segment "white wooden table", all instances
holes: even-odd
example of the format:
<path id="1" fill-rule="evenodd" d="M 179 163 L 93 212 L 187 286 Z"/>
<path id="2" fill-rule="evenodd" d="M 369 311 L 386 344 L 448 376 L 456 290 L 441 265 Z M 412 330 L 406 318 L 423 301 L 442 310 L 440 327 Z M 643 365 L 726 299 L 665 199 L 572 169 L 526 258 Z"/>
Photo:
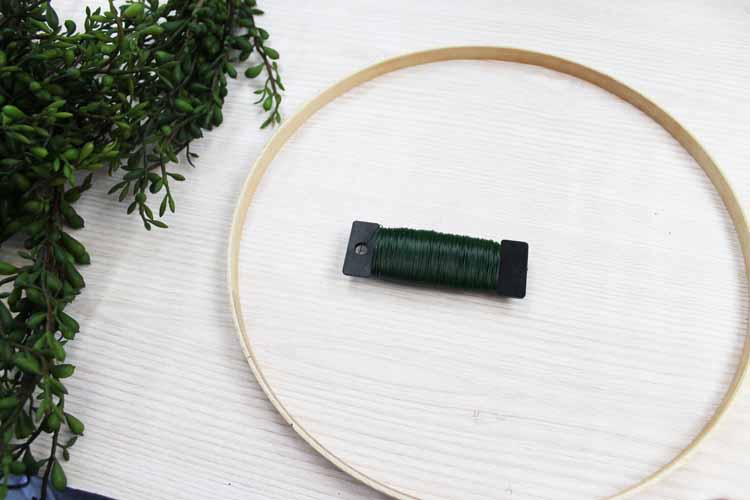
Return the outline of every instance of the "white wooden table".
<path id="1" fill-rule="evenodd" d="M 78 367 L 68 403 L 87 424 L 86 438 L 79 441 L 67 468 L 70 484 L 122 499 L 229 498 L 278 499 L 374 499 L 382 496 L 352 480 L 315 454 L 278 416 L 251 375 L 235 334 L 226 293 L 225 258 L 229 223 L 242 182 L 271 132 L 256 130 L 261 118 L 252 102 L 251 82 L 233 83 L 223 126 L 196 145 L 200 165 L 177 190 L 177 214 L 169 219 L 170 230 L 148 232 L 105 192 L 110 184 L 105 178 L 80 204 L 87 226 L 81 235 L 94 259 L 85 276 L 89 287 L 73 308 L 84 327 L 69 356 Z M 377 60 L 411 51 L 446 45 L 506 45 L 553 53 L 601 69 L 645 93 L 680 119 L 703 143 L 723 167 L 742 200 L 750 197 L 750 5 L 740 1 L 562 2 L 539 0 L 520 2 L 467 1 L 462 3 L 337 1 L 297 2 L 283 0 L 260 5 L 269 12 L 264 21 L 280 54 L 287 93 L 283 111 L 289 114 L 333 82 Z M 750 491 L 750 393 L 744 395 L 716 434 L 687 465 L 637 499 L 641 500 L 678 500 L 745 499 Z M 378 121 L 378 107 L 365 109 L 367 101 L 392 112 L 395 98 L 404 117 L 424 112 L 429 103 L 419 97 L 435 87 L 455 96 L 462 83 L 480 95 L 490 95 L 485 78 L 501 78 L 493 71 L 477 65 L 414 73 L 385 83 L 385 90 L 353 96 L 328 128 L 323 116 L 290 154 L 320 162 L 325 151 L 348 148 L 347 135 L 335 126 L 351 112 L 362 113 L 377 126 L 372 133 L 389 130 L 389 123 Z M 725 363 L 715 366 L 693 365 L 694 374 L 709 373 L 709 389 L 728 377 L 739 345 L 737 327 L 747 316 L 746 292 L 739 271 L 739 252 L 713 198 L 701 196 L 701 184 L 683 191 L 696 206 L 713 206 L 704 217 L 696 211 L 694 225 L 675 227 L 687 245 L 707 235 L 716 238 L 726 259 L 717 275 L 728 285 L 709 284 L 717 308 L 704 319 L 727 335 L 718 340 Z M 301 190 L 281 202 L 272 193 L 283 193 L 284 186 L 270 181 L 260 215 L 276 210 L 309 218 Z M 509 483 L 494 498 L 571 498 L 570 483 L 559 481 L 560 494 L 535 497 Z M 482 110 L 481 102 L 468 99 L 467 110 L 456 105 L 456 130 Z M 531 89 L 544 89 L 545 83 L 534 73 L 512 70 L 509 74 Z M 76 0 L 55 0 L 59 13 L 80 19 Z M 715 405 L 715 394 L 695 391 L 695 407 Z M 673 352 L 664 351 L 649 360 L 652 365 L 673 365 Z M 463 152 L 480 158 L 498 152 L 487 134 L 487 148 Z M 612 111 L 625 129 L 632 123 L 617 102 Z M 637 116 L 632 124 L 643 131 L 628 138 L 648 137 L 651 130 Z M 664 310 L 688 314 L 692 305 L 667 303 Z M 665 296 L 676 297 L 682 284 L 665 282 Z M 582 176 L 581 193 L 602 183 Z M 599 153 L 582 151 L 580 162 Z M 690 186 L 690 176 L 675 182 Z M 665 202 L 666 212 L 679 206 Z M 660 422 L 666 432 L 671 422 Z M 643 146 L 632 141 L 630 150 Z M 651 341 L 643 338 L 644 351 Z"/>

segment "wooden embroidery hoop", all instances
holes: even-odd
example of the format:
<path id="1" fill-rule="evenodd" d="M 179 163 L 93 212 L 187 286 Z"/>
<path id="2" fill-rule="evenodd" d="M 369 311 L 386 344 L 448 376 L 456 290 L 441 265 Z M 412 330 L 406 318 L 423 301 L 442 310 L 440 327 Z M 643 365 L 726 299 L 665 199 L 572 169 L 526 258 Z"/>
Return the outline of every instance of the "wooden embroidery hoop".
<path id="1" fill-rule="evenodd" d="M 394 498 L 414 500 L 418 499 L 365 474 L 331 452 L 311 434 L 289 413 L 267 380 L 253 350 L 252 342 L 243 320 L 238 282 L 240 243 L 248 209 L 261 179 L 276 155 L 288 140 L 312 115 L 339 96 L 364 83 L 387 73 L 414 66 L 436 62 L 455 60 L 494 60 L 539 66 L 584 80 L 603 89 L 636 107 L 669 132 L 704 170 L 719 194 L 732 220 L 741 246 L 745 267 L 745 274 L 750 285 L 750 229 L 742 207 L 722 171 L 697 140 L 676 120 L 656 104 L 632 88 L 607 75 L 577 63 L 547 54 L 513 48 L 477 46 L 440 48 L 408 54 L 384 61 L 357 72 L 336 83 L 310 101 L 282 125 L 268 143 L 255 163 L 244 185 L 235 210 L 230 231 L 228 258 L 229 293 L 236 330 L 250 366 L 264 392 L 279 413 L 310 446 L 341 470 L 371 487 Z M 619 500 L 629 497 L 662 478 L 686 461 L 709 436 L 734 402 L 747 376 L 750 362 L 750 330 L 745 338 L 741 359 L 736 373 L 719 407 L 697 436 L 671 461 L 644 479 L 609 498 Z"/>

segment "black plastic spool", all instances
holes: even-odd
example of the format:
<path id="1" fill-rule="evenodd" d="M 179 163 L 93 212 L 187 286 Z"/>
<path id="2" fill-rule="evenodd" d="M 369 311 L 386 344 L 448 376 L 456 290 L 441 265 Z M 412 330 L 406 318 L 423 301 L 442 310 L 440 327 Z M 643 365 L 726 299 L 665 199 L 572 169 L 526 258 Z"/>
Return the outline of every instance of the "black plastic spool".
<path id="1" fill-rule="evenodd" d="M 527 268 L 528 262 L 528 246 L 526 242 L 510 240 L 502 240 L 499 261 L 499 270 L 495 290 L 497 295 L 515 298 L 524 298 L 526 294 Z M 373 243 L 373 236 L 381 226 L 377 223 L 354 221 L 352 225 L 343 268 L 343 273 L 348 276 L 359 277 L 371 277 L 374 252 Z"/>

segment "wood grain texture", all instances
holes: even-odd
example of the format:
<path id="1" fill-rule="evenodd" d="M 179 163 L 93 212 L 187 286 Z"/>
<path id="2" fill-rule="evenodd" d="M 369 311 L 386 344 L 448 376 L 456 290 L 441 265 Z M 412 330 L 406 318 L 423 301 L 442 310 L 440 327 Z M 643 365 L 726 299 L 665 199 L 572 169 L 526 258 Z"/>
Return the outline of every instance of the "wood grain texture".
<path id="1" fill-rule="evenodd" d="M 361 443 L 360 462 L 388 474 L 401 469 L 418 484 L 421 472 L 408 452 L 387 462 L 377 460 L 400 445 L 361 435 L 357 392 L 378 385 L 387 389 L 366 403 L 383 412 L 379 428 L 404 425 L 406 415 L 438 428 L 459 420 L 454 435 L 481 426 L 500 441 L 477 446 L 440 467 L 446 489 L 465 478 L 475 483 L 474 498 L 586 498 L 627 479 L 619 471 L 636 476 L 690 436 L 717 401 L 718 389 L 730 379 L 748 306 L 739 268 L 740 254 L 718 200 L 698 170 L 668 137 L 620 103 L 567 80 L 515 69 L 461 64 L 399 76 L 340 103 L 304 132 L 266 185 L 266 200 L 257 217 L 258 251 L 270 252 L 267 271 L 247 262 L 267 283 L 288 285 L 286 264 L 297 256 L 277 228 L 292 215 L 347 232 L 350 212 L 335 220 L 321 211 L 321 182 L 310 188 L 311 176 L 364 175 L 350 180 L 362 192 L 398 164 L 397 192 L 351 200 L 347 211 L 389 222 L 522 238 L 526 230 L 544 259 L 533 274 L 550 319 L 544 328 L 530 331 L 525 325 L 536 311 L 515 317 L 512 331 L 480 330 L 465 343 L 438 334 L 456 319 L 440 311 L 469 301 L 484 325 L 499 311 L 511 315 L 511 305 L 472 295 L 447 296 L 356 282 L 352 295 L 412 304 L 406 313 L 428 324 L 413 337 L 401 335 L 400 323 L 381 317 L 378 350 L 363 342 L 352 304 L 342 304 L 333 314 L 327 296 L 299 290 L 293 305 L 270 293 L 259 321 L 273 314 L 282 320 L 298 309 L 317 317 L 317 324 L 343 323 L 347 330 L 318 328 L 317 337 L 296 337 L 305 347 L 267 336 L 268 356 L 296 362 L 275 374 L 302 409 L 325 416 L 316 424 L 331 442 Z M 378 495 L 329 466 L 283 424 L 252 378 L 236 340 L 225 293 L 224 254 L 232 210 L 242 182 L 270 134 L 256 132 L 257 112 L 251 104 L 251 83 L 234 84 L 223 128 L 199 143 L 200 167 L 179 190 L 178 211 L 168 232 L 148 234 L 105 194 L 107 182 L 81 202 L 88 226 L 82 236 L 95 259 L 86 276 L 89 287 L 75 308 L 85 326 L 71 357 L 79 366 L 69 402 L 88 424 L 68 470 L 72 484 L 122 498 L 379 499 Z M 288 114 L 338 78 L 386 57 L 437 45 L 472 44 L 511 45 L 552 52 L 601 69 L 648 94 L 685 123 L 723 166 L 741 198 L 748 199 L 750 49 L 750 11 L 740 2 L 631 2 L 627 4 L 470 1 L 460 6 L 430 2 L 328 2 L 275 2 L 269 6 L 267 24 L 284 59 Z M 714 438 L 688 465 L 638 499 L 702 500 L 747 497 L 750 398 L 744 397 Z M 423 390 L 456 383 L 427 370 L 448 353 L 465 373 L 458 382 L 472 388 L 452 413 L 434 411 L 435 398 L 455 404 L 454 395 Z M 348 389 L 326 399 L 326 361 L 341 365 L 367 359 L 353 368 Z M 476 206 L 530 198 L 511 226 L 499 212 L 478 214 L 467 202 L 467 191 Z M 319 255 L 330 251 L 326 271 L 338 271 L 340 247 L 304 226 L 298 229 Z M 512 445 L 495 466 L 510 478 L 500 490 L 484 476 L 501 440 Z M 410 370 L 391 370 L 388 380 L 368 381 L 366 374 L 408 354 Z M 416 407 L 392 402 L 407 377 L 414 393 L 431 396 Z M 480 407 L 489 389 L 508 398 L 523 412 Z M 403 199 L 420 202 L 422 210 L 365 211 L 366 207 Z M 580 279 L 578 256 L 580 239 L 591 246 L 591 280 Z M 624 444 L 597 466 L 591 466 L 597 448 L 607 441 Z M 634 269 L 653 276 L 634 290 L 624 280 Z M 590 303 L 606 272 L 611 279 L 605 297 Z M 460 165 L 463 176 L 436 176 L 446 164 Z M 333 203 L 343 201 L 344 181 L 328 188 Z M 451 190 L 418 184 L 428 172 Z M 62 13 L 74 13 L 79 2 L 56 0 Z M 494 365 L 460 362 L 493 354 Z M 300 392 L 299 376 L 306 368 L 315 372 Z M 320 291 L 322 271 L 305 267 Z M 337 338 L 336 348 L 323 349 L 316 340 Z M 512 185 L 493 185 L 500 169 Z M 493 136 L 477 117 L 499 126 Z M 534 399 L 520 389 L 547 389 Z M 497 372 L 510 378 L 487 388 Z M 668 264 L 659 270 L 649 259 L 655 255 Z M 629 436 L 613 436 L 613 427 L 629 429 Z M 574 279 L 573 294 L 561 284 Z M 577 428 L 594 411 L 597 419 Z M 545 422 L 523 417 L 545 414 Z M 529 135 L 546 139 L 529 145 Z M 535 467 L 549 475 L 528 475 Z M 567 235 L 573 226 L 589 229 Z M 665 400 L 663 384 L 673 389 Z M 445 452 L 426 448 L 422 455 Z"/>

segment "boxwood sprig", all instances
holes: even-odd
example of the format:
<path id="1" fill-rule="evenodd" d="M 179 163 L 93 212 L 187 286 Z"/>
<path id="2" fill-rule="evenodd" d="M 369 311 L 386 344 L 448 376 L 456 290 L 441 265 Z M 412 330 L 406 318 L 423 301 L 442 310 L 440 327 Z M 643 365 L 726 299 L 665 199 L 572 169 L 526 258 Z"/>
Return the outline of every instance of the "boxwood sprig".
<path id="1" fill-rule="evenodd" d="M 268 45 L 269 34 L 256 23 L 260 12 L 254 0 L 162 0 L 132 1 L 93 10 L 87 8 L 82 28 L 69 20 L 61 21 L 48 1 L 0 0 L 0 243 L 22 244 L 24 248 L 13 262 L 0 262 L 0 500 L 6 496 L 9 476 L 42 473 L 44 500 L 49 485 L 61 490 L 67 483 L 62 463 L 70 458 L 70 451 L 85 425 L 64 407 L 69 392 L 63 383 L 76 369 L 66 361 L 66 348 L 80 330 L 78 322 L 64 310 L 86 286 L 79 269 L 92 260 L 83 244 L 72 234 L 86 224 L 74 206 L 104 171 L 116 179 L 109 192 L 128 204 L 128 213 L 138 213 L 146 229 L 168 227 L 161 218 L 176 208 L 172 183 L 185 179 L 174 167 L 181 156 L 192 166 L 197 155 L 190 149 L 192 142 L 221 123 L 229 79 L 238 77 L 238 64 L 246 64 L 245 77 L 263 79 L 255 93 L 265 116 L 262 127 L 279 123 L 283 86 L 278 69 L 278 52 Z M 35 457 L 37 438 L 48 434 L 49 452 L 42 458 Z"/>

